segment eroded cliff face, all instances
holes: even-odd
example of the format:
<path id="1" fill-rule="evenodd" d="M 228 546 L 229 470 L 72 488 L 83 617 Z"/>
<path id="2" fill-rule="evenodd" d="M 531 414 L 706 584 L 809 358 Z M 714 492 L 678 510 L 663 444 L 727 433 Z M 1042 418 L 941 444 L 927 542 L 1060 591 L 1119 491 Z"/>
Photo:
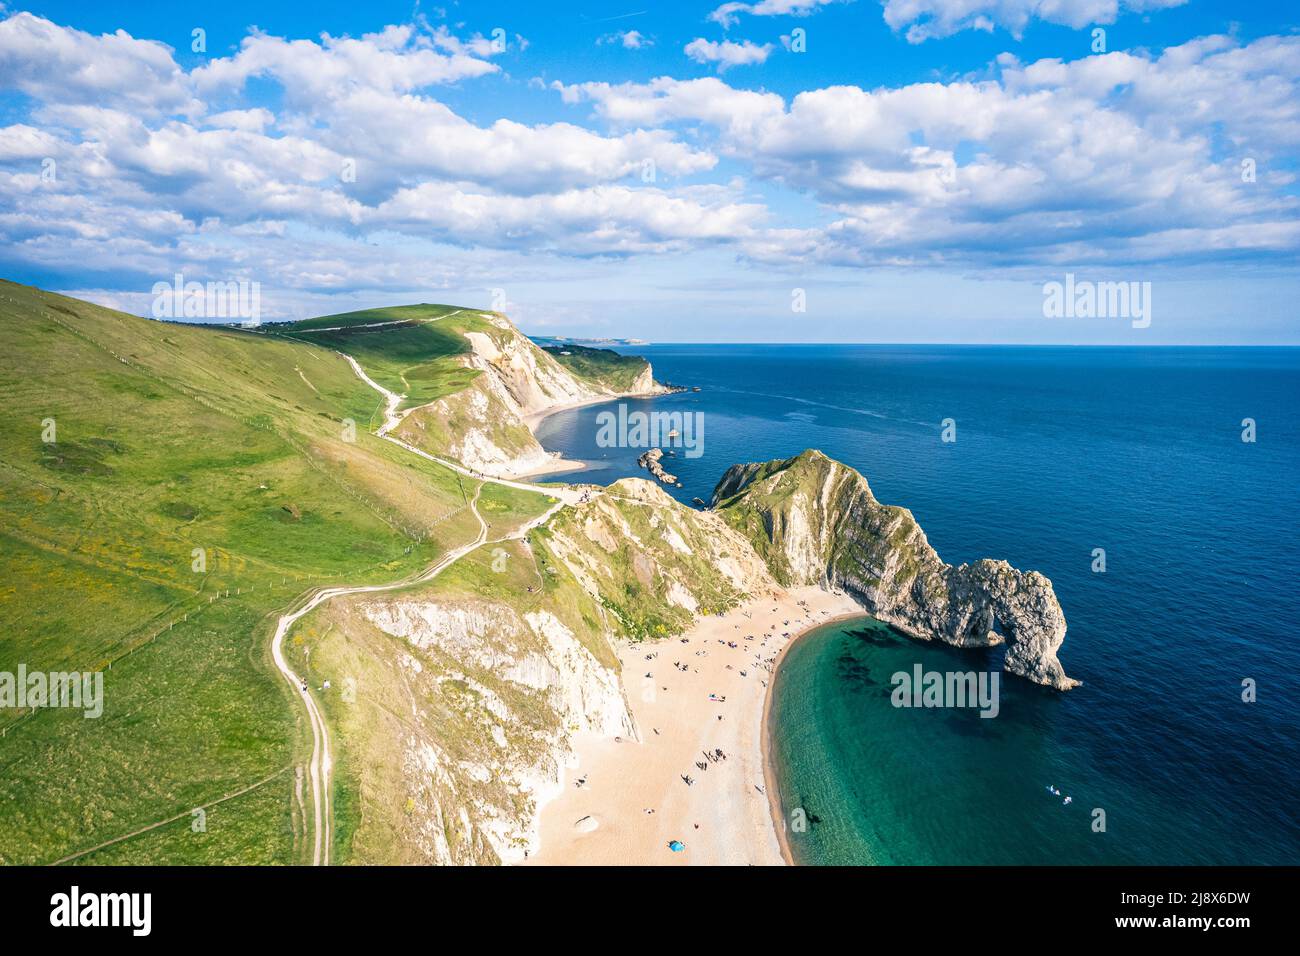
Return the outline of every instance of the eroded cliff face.
<path id="1" fill-rule="evenodd" d="M 465 358 L 469 366 L 484 372 L 485 386 L 519 417 L 535 414 L 556 406 L 597 397 L 599 393 L 588 385 L 579 381 L 504 318 L 484 314 L 500 331 L 500 336 L 490 336 L 484 333 L 467 333 L 473 351 Z"/>
<path id="2" fill-rule="evenodd" d="M 647 362 L 646 366 L 634 382 L 628 394 L 635 395 L 643 395 L 660 394 L 668 392 L 668 388 L 654 380 L 652 366 Z"/>
<path id="3" fill-rule="evenodd" d="M 1049 579 L 1039 573 L 1018 571 L 1006 562 L 986 559 L 954 567 L 941 560 L 908 510 L 878 503 L 861 474 L 812 450 L 788 460 L 732 466 L 714 491 L 713 503 L 730 525 L 749 537 L 779 580 L 784 585 L 809 584 L 843 588 L 874 616 L 918 638 L 941 640 L 959 646 L 987 646 L 1007 642 L 1004 670 L 1064 691 L 1078 684 L 1066 675 L 1056 655 L 1066 634 L 1066 621 Z"/>
<path id="4" fill-rule="evenodd" d="M 477 549 L 429 584 L 398 591 L 354 595 L 323 606 L 304 628 L 313 637 L 310 657 L 323 671 L 352 679 L 353 698 L 332 711 L 340 782 L 351 796 L 339 802 L 353 812 L 347 860 L 360 863 L 488 864 L 518 861 L 536 849 L 538 810 L 560 789 L 577 733 L 636 738 L 611 642 L 621 639 L 669 637 L 690 627 L 699 616 L 778 587 L 766 565 L 744 538 L 716 515 L 684 507 L 647 480 L 627 478 L 605 489 L 591 488 L 589 500 L 563 509 L 526 537 Z"/>
<path id="5" fill-rule="evenodd" d="M 503 400 L 490 381 L 480 376 L 464 389 L 409 412 L 395 434 L 404 441 L 430 452 L 454 458 L 466 466 L 485 473 L 507 477 L 539 472 L 552 460 L 537 441 L 512 404 Z"/>
<path id="6" fill-rule="evenodd" d="M 402 787 L 419 863 L 518 862 L 537 847 L 536 808 L 560 790 L 565 766 L 571 762 L 574 733 L 633 736 L 634 730 L 616 672 L 581 644 L 572 629 L 548 609 L 523 612 L 499 602 L 449 601 L 431 595 L 361 603 L 359 611 L 370 624 L 402 643 L 400 682 L 412 697 L 411 724 L 400 734 Z"/>
<path id="7" fill-rule="evenodd" d="M 572 760 L 575 734 L 635 737 L 601 608 L 568 579 L 544 570 L 556 564 L 543 548 L 515 540 L 467 556 L 443 579 L 400 591 L 353 595 L 324 605 L 306 625 L 312 662 L 335 678 L 340 694 L 329 715 L 334 734 L 337 828 L 344 836 L 340 859 L 351 863 L 485 865 L 520 861 L 537 848 L 537 812 L 559 789 Z"/>
<path id="8" fill-rule="evenodd" d="M 615 392 L 575 376 L 513 326 L 507 319 L 494 313 L 480 314 L 495 327 L 492 333 L 474 331 L 465 334 L 472 350 L 459 358 L 464 366 L 479 373 L 466 388 L 411 411 L 396 434 L 410 444 L 454 457 L 466 466 L 495 475 L 514 476 L 541 472 L 553 461 L 536 440 L 526 421 L 529 417 L 570 404 L 623 395 L 651 395 L 667 390 L 656 382 L 648 362 L 628 392 Z"/>

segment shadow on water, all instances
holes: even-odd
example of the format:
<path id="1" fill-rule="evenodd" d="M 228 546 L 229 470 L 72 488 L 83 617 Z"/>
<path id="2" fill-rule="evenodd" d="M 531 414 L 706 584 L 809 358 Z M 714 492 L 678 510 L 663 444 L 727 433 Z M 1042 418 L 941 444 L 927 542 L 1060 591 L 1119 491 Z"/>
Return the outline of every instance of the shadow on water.
<path id="1" fill-rule="evenodd" d="M 910 639 L 885 623 L 872 620 L 868 623 L 852 627 L 844 632 L 845 638 L 876 647 L 891 646 Z"/>
<path id="2" fill-rule="evenodd" d="M 837 678 L 847 686 L 858 688 L 870 688 L 879 686 L 879 682 L 872 678 L 870 668 L 864 663 L 850 653 L 845 653 L 837 658 L 836 663 Z"/>

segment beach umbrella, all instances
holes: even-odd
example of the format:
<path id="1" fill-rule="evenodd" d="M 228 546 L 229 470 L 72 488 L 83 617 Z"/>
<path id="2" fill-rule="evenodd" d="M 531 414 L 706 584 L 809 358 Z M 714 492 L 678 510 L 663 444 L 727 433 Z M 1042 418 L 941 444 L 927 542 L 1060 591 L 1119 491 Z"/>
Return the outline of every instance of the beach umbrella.
<path id="1" fill-rule="evenodd" d="M 680 852 L 685 849 L 685 845 L 680 840 L 672 840 L 668 845 L 670 850 L 673 852 Z"/>

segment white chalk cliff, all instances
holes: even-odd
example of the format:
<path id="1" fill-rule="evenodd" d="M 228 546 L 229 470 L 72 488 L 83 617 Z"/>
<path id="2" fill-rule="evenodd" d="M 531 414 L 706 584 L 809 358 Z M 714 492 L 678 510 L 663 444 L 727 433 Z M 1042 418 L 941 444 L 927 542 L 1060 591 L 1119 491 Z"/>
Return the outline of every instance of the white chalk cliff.
<path id="1" fill-rule="evenodd" d="M 553 461 L 533 436 L 527 419 L 565 406 L 626 396 L 642 396 L 662 393 L 669 389 L 655 382 L 652 369 L 648 362 L 627 391 L 615 391 L 574 375 L 504 318 L 494 313 L 481 314 L 497 329 L 494 334 L 476 331 L 465 333 L 471 349 L 457 358 L 464 367 L 479 373 L 468 387 L 411 411 L 396 434 L 413 445 L 452 456 L 468 467 L 491 474 L 509 477 L 545 471 Z"/>
<path id="2" fill-rule="evenodd" d="M 813 584 L 844 589 L 872 615 L 913 636 L 963 646 L 1007 645 L 1004 670 L 1063 691 L 1079 683 L 1066 675 L 1056 655 L 1066 634 L 1066 621 L 1049 579 L 1037 572 L 1020 572 L 1004 561 L 985 559 L 955 567 L 942 562 L 908 509 L 880 504 L 860 473 L 815 451 L 808 451 L 792 459 L 732 466 L 716 487 L 712 500 L 733 525 L 749 535 L 783 584 Z"/>

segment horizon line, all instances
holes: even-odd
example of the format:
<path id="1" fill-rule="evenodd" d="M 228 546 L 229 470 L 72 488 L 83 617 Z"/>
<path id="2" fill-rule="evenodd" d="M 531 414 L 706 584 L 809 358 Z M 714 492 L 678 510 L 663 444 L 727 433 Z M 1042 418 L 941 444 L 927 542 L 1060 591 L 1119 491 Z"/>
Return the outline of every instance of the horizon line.
<path id="1" fill-rule="evenodd" d="M 806 342 L 786 341 L 659 341 L 634 344 L 609 340 L 602 344 L 625 348 L 641 348 L 649 346 L 678 345 L 720 345 L 808 346 L 819 345 L 886 346 L 910 347 L 915 346 L 1037 348 L 1281 348 L 1293 349 L 1300 348 L 1300 342 L 1286 343 L 1152 343 L 1143 344 L 1123 343 L 1030 343 L 1008 342 L 947 342 L 933 341 L 911 342 L 823 341 Z M 585 338 L 567 337 L 575 344 L 587 342 L 603 342 L 598 338 Z M 530 338 L 554 338 L 554 336 L 536 336 L 523 333 Z"/>

